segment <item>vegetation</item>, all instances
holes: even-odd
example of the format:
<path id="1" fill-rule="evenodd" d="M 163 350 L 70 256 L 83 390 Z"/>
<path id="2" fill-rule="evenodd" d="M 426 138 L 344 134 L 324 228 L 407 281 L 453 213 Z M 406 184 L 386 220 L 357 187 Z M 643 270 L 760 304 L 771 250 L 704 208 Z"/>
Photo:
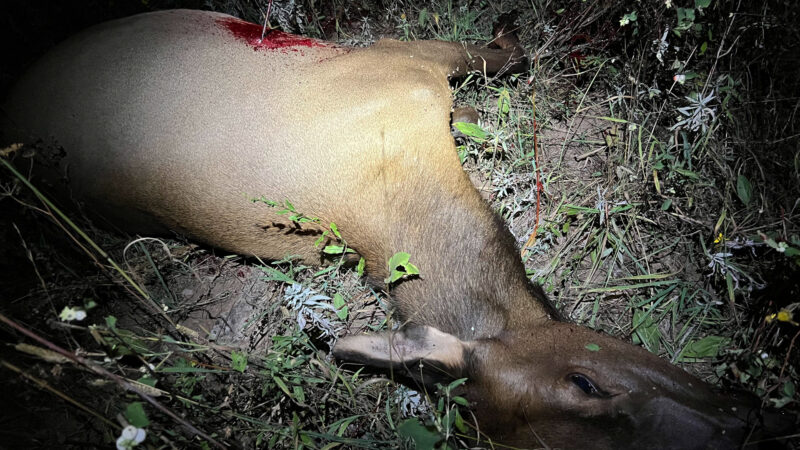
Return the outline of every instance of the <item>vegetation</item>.
<path id="1" fill-rule="evenodd" d="M 713 383 L 753 390 L 770 406 L 798 412 L 800 306 L 800 122 L 796 119 L 800 9 L 790 0 L 761 3 L 705 0 L 624 2 L 534 1 L 522 5 L 493 2 L 297 2 L 207 1 L 207 6 L 260 23 L 269 8 L 271 26 L 347 44 L 363 45 L 380 38 L 489 41 L 493 20 L 515 6 L 519 33 L 531 63 L 528 72 L 496 78 L 475 74 L 454 82 L 456 104 L 476 106 L 482 118 L 478 125 L 460 126 L 459 154 L 474 183 L 514 233 L 529 273 L 569 319 L 637 343 Z M 2 439 L 13 444 L 33 441 L 62 446 L 111 445 L 209 448 L 226 443 L 273 448 L 458 448 L 469 445 L 469 414 L 464 400 L 451 392 L 463 379 L 434 392 L 416 392 L 383 375 L 335 365 L 327 351 L 343 333 L 394 326 L 385 295 L 363 285 L 363 266 L 306 267 L 291 259 L 267 263 L 226 256 L 178 240 L 128 239 L 96 229 L 78 214 L 64 214 L 4 167 L 1 171 L 0 296 L 2 397 L 21 407 L 3 414 Z M 398 253 L 389 264 L 392 283 L 415 274 L 414 255 Z M 264 200 L 299 221 L 316 221 L 297 212 L 287 199 Z M 336 224 L 320 224 L 332 239 L 342 241 Z M 349 248 L 344 244 L 325 247 L 332 256 L 344 256 Z M 175 7 L 181 1 L 143 2 L 148 7 Z"/>

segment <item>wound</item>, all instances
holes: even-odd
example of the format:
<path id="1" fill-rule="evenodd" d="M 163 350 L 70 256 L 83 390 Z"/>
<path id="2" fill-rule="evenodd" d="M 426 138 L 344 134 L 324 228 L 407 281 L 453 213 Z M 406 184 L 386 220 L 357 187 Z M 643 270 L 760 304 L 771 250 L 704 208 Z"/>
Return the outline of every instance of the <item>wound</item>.
<path id="1" fill-rule="evenodd" d="M 302 48 L 323 47 L 331 47 L 332 45 L 324 42 L 291 34 L 276 30 L 270 29 L 264 30 L 263 26 L 238 19 L 232 18 L 222 18 L 216 20 L 216 23 L 225 28 L 238 40 L 242 41 L 257 51 L 282 50 L 298 51 Z M 264 34 L 262 40 L 262 31 Z"/>

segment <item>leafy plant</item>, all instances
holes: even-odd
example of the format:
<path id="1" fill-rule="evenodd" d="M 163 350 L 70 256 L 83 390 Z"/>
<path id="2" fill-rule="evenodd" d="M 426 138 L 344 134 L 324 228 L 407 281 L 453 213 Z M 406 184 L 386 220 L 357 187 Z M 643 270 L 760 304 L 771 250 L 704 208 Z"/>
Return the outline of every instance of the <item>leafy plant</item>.
<path id="1" fill-rule="evenodd" d="M 405 252 L 397 252 L 388 260 L 389 277 L 384 280 L 388 285 L 394 284 L 400 280 L 419 275 L 419 270 L 415 265 L 410 262 L 410 254 Z"/>

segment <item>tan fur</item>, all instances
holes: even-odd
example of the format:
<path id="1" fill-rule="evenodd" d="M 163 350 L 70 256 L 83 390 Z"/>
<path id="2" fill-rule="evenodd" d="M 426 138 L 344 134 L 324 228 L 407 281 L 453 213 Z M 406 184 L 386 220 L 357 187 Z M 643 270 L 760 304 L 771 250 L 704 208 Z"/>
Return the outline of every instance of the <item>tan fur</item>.
<path id="1" fill-rule="evenodd" d="M 677 442 L 726 448 L 738 445 L 747 423 L 729 408 L 750 411 L 750 403 L 720 397 L 699 381 L 641 349 L 555 319 L 556 314 L 539 287 L 529 284 L 512 238 L 479 195 L 460 166 L 450 131 L 451 94 L 447 79 L 474 70 L 497 71 L 520 55 L 518 47 L 494 50 L 454 43 L 382 41 L 365 49 L 342 48 L 325 42 L 266 50 L 240 38 L 223 24 L 237 19 L 210 12 L 170 11 L 132 17 L 95 27 L 66 42 L 40 61 L 20 82 L 3 108 L 13 125 L 5 131 L 7 138 L 44 142 L 67 152 L 58 169 L 69 177 L 69 187 L 119 223 L 137 226 L 156 222 L 225 250 L 277 260 L 291 254 L 317 264 L 322 254 L 313 244 L 322 230 L 318 226 L 294 224 L 263 203 L 249 201 L 255 197 L 291 202 L 302 214 L 337 224 L 348 244 L 366 258 L 368 271 L 378 285 L 386 273 L 386 261 L 397 251 L 409 252 L 422 277 L 401 283 L 391 292 L 398 315 L 407 324 L 403 332 L 343 339 L 334 351 L 339 357 L 385 367 L 429 367 L 439 371 L 419 378 L 425 384 L 443 375 L 471 378 L 464 390 L 483 426 L 495 439 L 517 445 L 610 448 L 667 447 L 678 430 L 691 430 L 692 439 Z M 614 396 L 600 399 L 586 394 L 570 376 L 582 372 Z M 587 350 L 589 343 L 601 346 L 600 352 Z"/>

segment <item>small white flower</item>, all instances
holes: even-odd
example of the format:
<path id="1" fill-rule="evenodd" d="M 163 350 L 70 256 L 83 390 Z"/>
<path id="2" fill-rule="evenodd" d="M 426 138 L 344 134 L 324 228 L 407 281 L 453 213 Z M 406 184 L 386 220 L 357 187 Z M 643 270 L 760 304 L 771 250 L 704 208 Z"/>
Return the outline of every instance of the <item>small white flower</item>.
<path id="1" fill-rule="evenodd" d="M 630 23 L 630 19 L 626 16 L 625 16 L 621 19 L 620 20 L 620 26 L 625 26 L 629 24 Z"/>
<path id="2" fill-rule="evenodd" d="M 768 358 L 768 354 L 767 352 L 763 352 L 759 355 L 761 359 L 766 359 Z"/>
<path id="3" fill-rule="evenodd" d="M 684 74 L 675 74 L 672 80 L 680 84 L 684 84 L 686 80 L 686 75 Z"/>
<path id="4" fill-rule="evenodd" d="M 124 428 L 116 442 L 117 450 L 130 450 L 134 447 L 143 442 L 146 436 L 145 430 L 129 425 Z"/>
<path id="5" fill-rule="evenodd" d="M 64 307 L 59 315 L 59 319 L 64 322 L 79 321 L 86 319 L 86 313 L 84 309 L 78 308 L 74 308 L 66 306 Z"/>

